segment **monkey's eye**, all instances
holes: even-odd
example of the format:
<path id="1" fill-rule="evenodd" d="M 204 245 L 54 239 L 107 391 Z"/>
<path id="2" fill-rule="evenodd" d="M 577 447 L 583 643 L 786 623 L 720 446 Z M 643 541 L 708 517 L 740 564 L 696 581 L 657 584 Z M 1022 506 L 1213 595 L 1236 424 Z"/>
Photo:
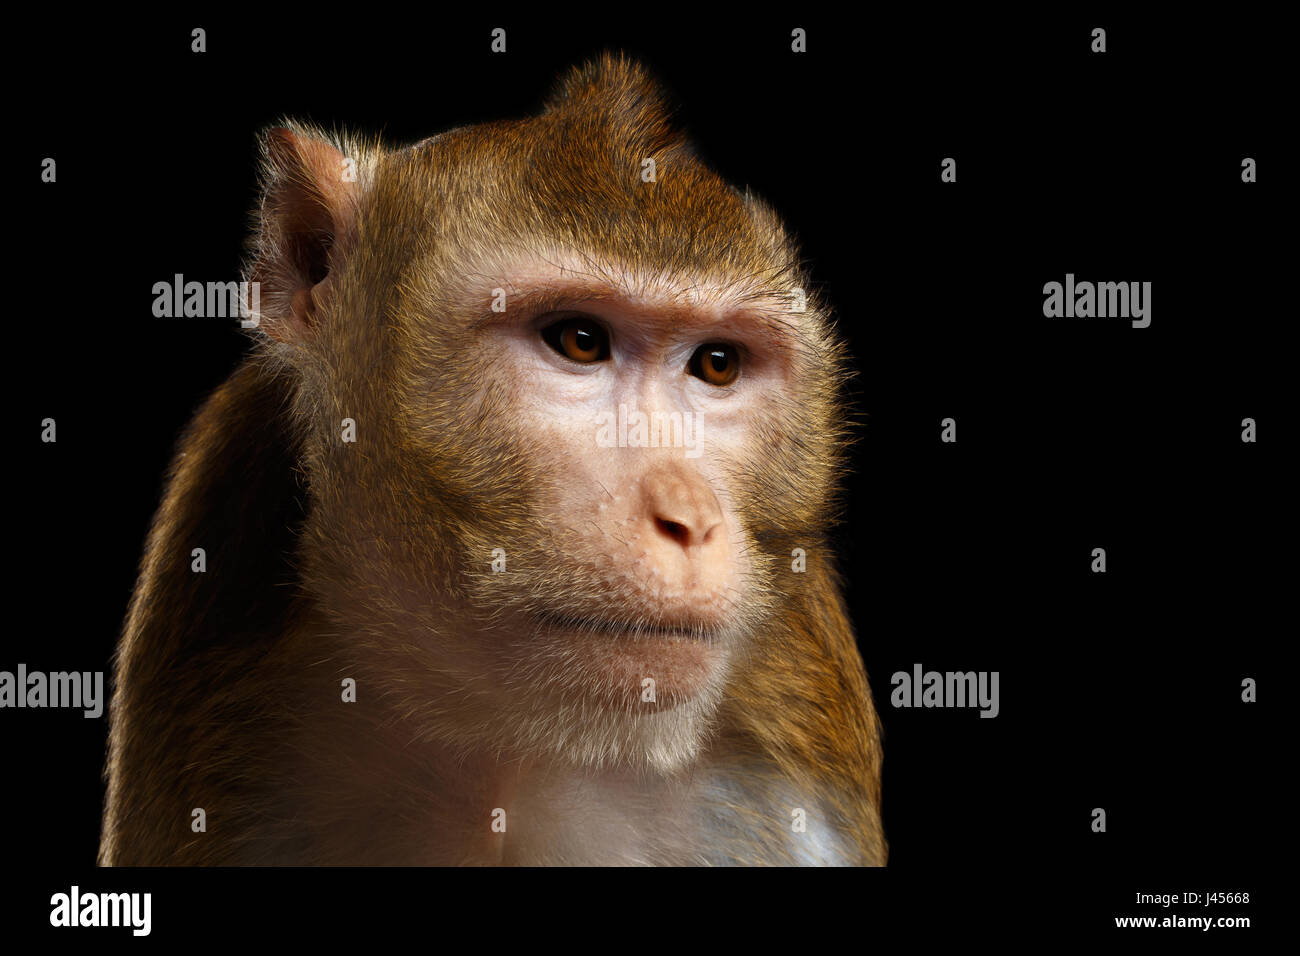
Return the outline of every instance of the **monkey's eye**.
<path id="1" fill-rule="evenodd" d="M 542 337 L 555 351 L 573 361 L 586 364 L 604 360 L 610 356 L 609 338 L 605 329 L 595 321 L 581 317 L 571 317 L 555 322 L 542 330 Z"/>
<path id="2" fill-rule="evenodd" d="M 713 343 L 700 346 L 693 354 L 689 362 L 688 369 L 691 374 L 712 385 L 722 387 L 732 384 L 738 376 L 740 359 L 737 349 L 731 345 Z"/>

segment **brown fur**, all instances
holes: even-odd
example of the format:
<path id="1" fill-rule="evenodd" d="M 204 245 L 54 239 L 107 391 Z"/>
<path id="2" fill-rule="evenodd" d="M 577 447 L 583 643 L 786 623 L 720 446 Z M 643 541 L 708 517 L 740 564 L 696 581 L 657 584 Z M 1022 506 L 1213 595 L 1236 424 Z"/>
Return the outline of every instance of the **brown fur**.
<path id="1" fill-rule="evenodd" d="M 798 322 L 783 311 L 792 288 L 810 288 L 794 246 L 769 208 L 729 187 L 697 160 L 641 67 L 611 56 L 572 72 L 539 117 L 457 129 L 403 150 L 334 138 L 294 124 L 266 136 L 265 184 L 249 271 L 262 285 L 261 348 L 209 399 L 182 439 L 152 532 L 118 654 L 101 862 L 105 864 L 734 863 L 885 863 L 879 813 L 880 731 L 825 536 L 834 514 L 844 440 L 839 390 L 846 373 L 842 347 L 815 296 Z M 696 308 L 748 309 L 763 319 L 792 394 L 763 398 L 752 452 L 718 464 L 740 524 L 749 600 L 735 602 L 723 639 L 738 648 L 725 680 L 695 700 L 668 693 L 660 710 L 637 709 L 623 688 L 590 681 L 607 715 L 567 689 L 587 662 L 519 626 L 530 614 L 655 605 L 636 576 L 610 570 L 592 535 L 553 520 L 565 467 L 545 440 L 510 426 L 531 397 L 494 356 L 487 307 L 496 278 L 559 265 L 566 279 L 604 286 L 631 301 L 658 301 L 652 320 L 670 327 Z M 509 807 L 509 838 L 491 832 L 485 821 L 493 807 Z M 507 573 L 491 574 L 483 557 L 502 544 L 510 553 Z M 791 837 L 791 810 L 806 809 L 810 834 Z M 337 182 L 340 157 L 356 160 L 357 183 Z M 358 702 L 339 703 L 341 678 L 357 679 Z M 208 572 L 189 571 L 191 548 L 207 548 Z M 357 421 L 357 443 L 337 440 L 343 418 Z M 791 549 L 807 550 L 807 573 L 790 572 Z M 627 621 L 633 633 L 657 623 L 650 609 Z M 656 159 L 658 182 L 639 180 L 642 158 Z M 207 810 L 207 833 L 190 831 L 194 807 Z"/>

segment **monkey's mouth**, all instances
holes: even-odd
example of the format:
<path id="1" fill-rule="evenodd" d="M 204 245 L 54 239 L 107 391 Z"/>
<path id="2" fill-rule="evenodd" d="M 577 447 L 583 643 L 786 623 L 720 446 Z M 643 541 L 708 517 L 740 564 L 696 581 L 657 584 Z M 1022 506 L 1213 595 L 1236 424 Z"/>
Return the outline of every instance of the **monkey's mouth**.
<path id="1" fill-rule="evenodd" d="M 605 618 L 549 612 L 542 612 L 535 615 L 538 624 L 545 629 L 621 638 L 674 638 L 691 641 L 711 641 L 722 637 L 724 628 L 701 620 L 664 621 L 642 618 Z"/>

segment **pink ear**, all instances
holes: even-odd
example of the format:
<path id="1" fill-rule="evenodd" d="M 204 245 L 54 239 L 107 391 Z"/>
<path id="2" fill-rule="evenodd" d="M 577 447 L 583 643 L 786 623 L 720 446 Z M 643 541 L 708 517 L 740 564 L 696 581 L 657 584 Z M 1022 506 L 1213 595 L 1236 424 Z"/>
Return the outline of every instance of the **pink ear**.
<path id="1" fill-rule="evenodd" d="M 338 270 L 351 247 L 355 233 L 358 186 L 355 175 L 344 175 L 350 167 L 340 149 L 319 136 L 286 128 L 271 129 L 264 138 L 263 192 L 251 279 L 259 284 L 262 327 L 276 341 L 295 343 L 308 336 L 333 285 L 328 279 Z"/>

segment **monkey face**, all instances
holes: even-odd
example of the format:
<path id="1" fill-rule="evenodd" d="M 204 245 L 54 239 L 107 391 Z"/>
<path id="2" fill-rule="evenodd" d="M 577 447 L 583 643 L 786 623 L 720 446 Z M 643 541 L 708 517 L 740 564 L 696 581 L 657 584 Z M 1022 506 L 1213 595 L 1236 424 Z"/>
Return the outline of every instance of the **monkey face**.
<path id="1" fill-rule="evenodd" d="M 809 381 L 830 371 L 813 335 L 815 316 L 791 315 L 783 296 L 737 296 L 734 276 L 669 271 L 638 274 L 625 264 L 550 249 L 544 258 L 521 249 L 466 270 L 478 278 L 442 310 L 427 305 L 456 281 L 436 262 L 420 264 L 395 315 L 421 344 L 402 350 L 401 408 L 410 410 L 388 441 L 408 458 L 405 467 L 368 457 L 379 469 L 353 484 L 380 485 L 396 474 L 418 481 L 386 498 L 425 509 L 406 518 L 408 526 L 441 528 L 424 542 L 426 580 L 442 602 L 423 628 L 437 643 L 437 667 L 459 659 L 478 680 L 456 688 L 457 699 L 482 701 L 460 712 L 500 727 L 512 750 L 581 754 L 586 761 L 678 766 L 696 753 L 723 697 L 731 667 L 768 633 L 785 600 L 776 579 L 791 540 L 807 548 L 820 474 L 805 458 L 797 436 L 821 406 L 790 401 Z M 442 251 L 451 261 L 464 262 L 466 250 Z M 409 582 L 395 593 L 419 594 L 419 582 Z M 453 559 L 439 565 L 430 547 Z"/>
<path id="2" fill-rule="evenodd" d="M 770 562 L 758 554 L 754 529 L 769 526 L 755 488 L 778 445 L 761 441 L 764 429 L 788 414 L 785 396 L 798 382 L 802 349 L 780 304 L 754 299 L 739 304 L 714 277 L 665 274 L 638 279 L 614 262 L 599 271 L 553 251 L 544 260 L 522 253 L 469 269 L 480 281 L 442 311 L 427 304 L 453 281 L 433 263 L 418 264 L 393 315 L 420 345 L 402 349 L 395 383 L 337 399 L 338 407 L 399 400 L 375 421 L 393 425 L 371 455 L 354 456 L 327 437 L 316 511 L 323 553 L 338 559 L 318 577 L 322 584 L 383 561 L 354 559 L 338 542 L 363 536 L 402 539 L 400 567 L 389 558 L 383 579 L 358 580 L 346 593 L 385 594 L 387 613 L 410 617 L 403 630 L 421 636 L 419 671 L 436 670 L 459 707 L 438 710 L 448 726 L 492 724 L 510 751 L 581 754 L 584 761 L 678 766 L 696 751 L 722 698 L 730 668 L 756 638 L 774 607 Z M 368 627 L 349 602 L 340 612 L 349 627 Z M 357 488 L 386 489 L 378 499 L 357 500 Z"/>
<path id="3" fill-rule="evenodd" d="M 756 317 L 730 314 L 716 301 L 683 302 L 682 289 L 657 283 L 636 291 L 579 277 L 570 270 L 512 269 L 508 285 L 518 291 L 517 313 L 487 326 L 496 343 L 497 362 L 522 397 L 515 424 L 531 436 L 533 453 L 546 462 L 535 505 L 552 560 L 569 572 L 569 583 L 539 597 L 529 613 L 538 635 L 565 645 L 588 664 L 586 693 L 614 702 L 667 709 L 700 694 L 724 676 L 728 661 L 749 630 L 755 601 L 751 538 L 736 502 L 735 480 L 753 456 L 753 435 L 790 370 L 786 355 L 771 345 Z"/>

